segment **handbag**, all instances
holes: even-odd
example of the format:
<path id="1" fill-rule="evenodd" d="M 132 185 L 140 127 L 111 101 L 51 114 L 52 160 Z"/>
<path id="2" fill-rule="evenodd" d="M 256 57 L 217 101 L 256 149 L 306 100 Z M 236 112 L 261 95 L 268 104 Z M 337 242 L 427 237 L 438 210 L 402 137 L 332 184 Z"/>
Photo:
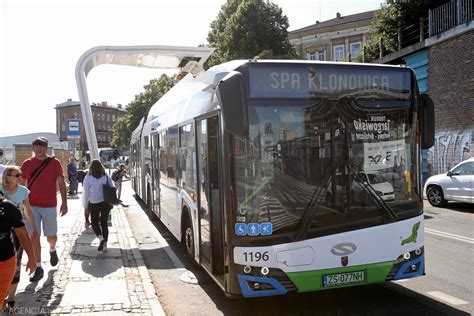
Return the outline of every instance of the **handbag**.
<path id="1" fill-rule="evenodd" d="M 102 186 L 104 202 L 108 204 L 115 205 L 121 204 L 117 197 L 116 188 L 109 185 L 109 178 L 107 175 L 107 179 L 106 184 L 103 184 Z"/>

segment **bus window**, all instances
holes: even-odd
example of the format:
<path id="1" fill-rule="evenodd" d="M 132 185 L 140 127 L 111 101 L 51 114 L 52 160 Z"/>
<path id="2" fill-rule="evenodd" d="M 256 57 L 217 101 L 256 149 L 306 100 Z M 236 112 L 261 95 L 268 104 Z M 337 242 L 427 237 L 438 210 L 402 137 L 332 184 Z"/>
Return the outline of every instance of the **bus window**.
<path id="1" fill-rule="evenodd" d="M 186 192 L 195 194 L 196 171 L 195 166 L 196 162 L 196 158 L 194 140 L 194 133 L 193 124 L 189 124 L 184 126 L 180 127 L 179 131 L 180 139 L 179 160 L 180 175 L 180 182 L 181 186 Z"/>

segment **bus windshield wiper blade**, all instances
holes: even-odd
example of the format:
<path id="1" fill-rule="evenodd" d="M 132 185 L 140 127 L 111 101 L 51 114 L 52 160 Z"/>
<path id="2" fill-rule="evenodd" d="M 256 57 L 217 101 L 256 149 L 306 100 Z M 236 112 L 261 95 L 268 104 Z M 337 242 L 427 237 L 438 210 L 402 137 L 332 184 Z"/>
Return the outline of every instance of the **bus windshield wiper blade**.
<path id="1" fill-rule="evenodd" d="M 359 179 L 359 183 L 371 196 L 375 198 L 375 200 L 381 208 L 382 209 L 392 218 L 390 219 L 397 219 L 398 217 L 396 214 L 387 204 L 376 192 L 376 191 L 372 186 L 372 185 L 367 182 L 364 181 L 364 180 L 359 174 L 356 168 L 355 168 L 351 165 L 349 165 L 350 170 L 352 171 L 357 179 Z"/>
<path id="2" fill-rule="evenodd" d="M 331 174 L 335 167 L 334 166 L 331 168 L 327 168 L 323 175 L 322 179 L 323 179 L 322 183 L 326 185 L 321 186 L 317 186 L 313 193 L 311 198 L 304 210 L 300 220 L 297 225 L 296 231 L 292 239 L 296 241 L 302 239 L 309 228 L 310 224 L 315 213 L 319 210 L 319 206 L 323 197 L 324 197 L 328 187 L 330 179 L 329 175 Z M 328 179 L 325 182 L 324 179 Z"/>

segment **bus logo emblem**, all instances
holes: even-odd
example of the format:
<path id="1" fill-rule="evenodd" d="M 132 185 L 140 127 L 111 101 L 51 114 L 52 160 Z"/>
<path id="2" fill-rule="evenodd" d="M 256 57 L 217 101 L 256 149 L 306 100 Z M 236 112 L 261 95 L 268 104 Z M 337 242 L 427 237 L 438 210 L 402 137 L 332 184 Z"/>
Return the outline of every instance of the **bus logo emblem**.
<path id="1" fill-rule="evenodd" d="M 341 243 L 336 245 L 331 248 L 331 252 L 333 255 L 340 256 L 347 256 L 355 252 L 357 249 L 356 245 L 352 243 L 346 242 L 345 243 Z"/>

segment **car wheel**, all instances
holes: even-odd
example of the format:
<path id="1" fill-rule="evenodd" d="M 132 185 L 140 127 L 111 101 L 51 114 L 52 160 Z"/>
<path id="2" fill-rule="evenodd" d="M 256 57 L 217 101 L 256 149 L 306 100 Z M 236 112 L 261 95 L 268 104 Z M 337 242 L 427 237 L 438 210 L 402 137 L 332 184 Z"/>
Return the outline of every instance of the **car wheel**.
<path id="1" fill-rule="evenodd" d="M 428 189 L 427 196 L 429 202 L 432 206 L 437 207 L 441 207 L 446 205 L 446 201 L 444 198 L 444 196 L 441 188 L 437 186 L 433 186 Z"/>

